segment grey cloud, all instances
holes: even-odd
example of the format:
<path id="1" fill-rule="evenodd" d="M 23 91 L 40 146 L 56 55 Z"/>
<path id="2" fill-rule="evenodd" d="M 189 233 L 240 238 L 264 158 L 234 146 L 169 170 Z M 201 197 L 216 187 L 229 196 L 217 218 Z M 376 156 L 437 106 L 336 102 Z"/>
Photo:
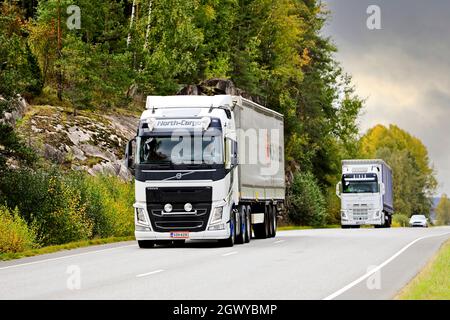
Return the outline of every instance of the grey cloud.
<path id="1" fill-rule="evenodd" d="M 431 159 L 435 166 L 441 186 L 439 192 L 450 193 L 450 34 L 450 1 L 392 0 L 326 0 L 332 15 L 331 21 L 324 31 L 326 35 L 330 35 L 338 47 L 337 59 L 341 61 L 346 71 L 353 75 L 354 82 L 360 94 L 368 98 L 365 113 L 361 118 L 361 127 L 362 131 L 378 123 L 386 124 L 395 123 L 421 139 L 428 147 Z M 372 4 L 380 5 L 382 17 L 382 30 L 370 30 L 366 28 L 366 8 Z"/>

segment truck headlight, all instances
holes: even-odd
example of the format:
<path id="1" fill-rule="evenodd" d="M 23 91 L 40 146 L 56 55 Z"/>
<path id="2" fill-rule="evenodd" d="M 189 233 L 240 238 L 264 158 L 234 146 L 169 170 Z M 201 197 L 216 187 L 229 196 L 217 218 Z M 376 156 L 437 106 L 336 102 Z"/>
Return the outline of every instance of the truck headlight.
<path id="1" fill-rule="evenodd" d="M 164 211 L 168 213 L 172 212 L 173 208 L 173 207 L 172 205 L 168 203 L 169 204 L 165 204 L 164 209 Z"/>
<path id="2" fill-rule="evenodd" d="M 223 207 L 219 206 L 221 207 L 217 207 L 214 209 L 211 221 L 211 225 L 212 224 L 222 221 L 223 211 Z"/>
<path id="3" fill-rule="evenodd" d="M 212 225 L 207 229 L 210 231 L 224 230 L 225 229 L 225 225 L 224 223 L 220 223 L 218 224 Z"/>
<path id="4" fill-rule="evenodd" d="M 137 222 L 144 224 L 147 224 L 147 220 L 145 214 L 145 212 L 143 208 L 136 208 L 136 218 Z"/>
<path id="5" fill-rule="evenodd" d="M 184 209 L 186 212 L 190 212 L 193 208 L 192 204 L 191 203 L 187 203 L 184 205 Z"/>

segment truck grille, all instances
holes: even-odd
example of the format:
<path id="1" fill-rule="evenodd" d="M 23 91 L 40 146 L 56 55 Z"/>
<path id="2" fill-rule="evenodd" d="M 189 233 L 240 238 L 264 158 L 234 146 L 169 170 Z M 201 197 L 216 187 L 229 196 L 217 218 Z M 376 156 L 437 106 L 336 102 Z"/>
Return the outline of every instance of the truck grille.
<path id="1" fill-rule="evenodd" d="M 355 204 L 353 208 L 353 219 L 358 220 L 367 220 L 369 211 L 367 205 L 365 204 Z"/>
<path id="2" fill-rule="evenodd" d="M 147 209 L 149 213 L 149 217 L 154 231 L 159 232 L 181 231 L 200 232 L 206 229 L 211 210 L 212 194 L 212 187 L 183 187 L 179 188 L 167 187 L 159 188 L 147 188 L 146 192 L 147 202 Z M 173 206 L 173 211 L 169 214 L 164 213 L 164 205 L 169 203 Z M 191 212 L 185 212 L 184 206 L 187 202 L 191 203 L 193 208 Z"/>

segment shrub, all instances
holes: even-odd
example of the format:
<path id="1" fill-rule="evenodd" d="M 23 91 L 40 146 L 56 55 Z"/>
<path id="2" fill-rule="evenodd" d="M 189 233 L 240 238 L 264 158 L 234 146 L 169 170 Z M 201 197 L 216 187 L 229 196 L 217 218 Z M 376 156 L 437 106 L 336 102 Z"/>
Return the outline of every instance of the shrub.
<path id="1" fill-rule="evenodd" d="M 86 173 L 64 173 L 55 168 L 48 170 L 42 169 L 35 171 L 27 169 L 7 171 L 0 179 L 0 201 L 6 202 L 9 208 L 18 207 L 22 218 L 36 230 L 36 237 L 40 244 L 45 245 L 63 244 L 68 242 L 89 239 L 97 237 L 126 236 L 132 235 L 134 230 L 133 206 L 134 198 L 133 183 L 126 183 L 115 177 L 108 177 L 104 176 L 94 177 L 90 176 Z"/>
<path id="2" fill-rule="evenodd" d="M 35 233 L 28 227 L 26 222 L 20 217 L 17 207 L 14 211 L 9 210 L 6 206 L 0 206 L 0 253 L 11 253 L 20 252 L 35 247 Z"/>
<path id="3" fill-rule="evenodd" d="M 132 235 L 134 230 L 134 217 L 133 213 L 134 191 L 133 184 L 124 182 L 115 177 L 107 176 L 96 176 L 98 177 L 87 176 L 84 181 L 85 187 L 87 208 L 89 216 L 95 221 L 94 234 L 101 237 L 118 236 L 125 236 Z"/>
<path id="4" fill-rule="evenodd" d="M 326 204 L 325 200 L 317 181 L 312 173 L 307 172 L 305 173 L 296 173 L 294 177 L 293 183 L 289 191 L 290 208 L 289 209 L 289 218 L 293 223 L 303 225 L 319 226 L 325 224 L 326 214 L 326 209 L 325 211 Z"/>
<path id="5" fill-rule="evenodd" d="M 409 220 L 410 220 L 408 216 L 404 214 L 395 214 L 394 213 L 392 222 L 393 226 L 404 227 L 410 226 L 409 225 Z"/>
<path id="6" fill-rule="evenodd" d="M 7 171 L 0 181 L 0 188 L 3 199 L 11 209 L 13 207 L 18 207 L 23 219 L 36 230 L 36 235 L 40 244 L 45 245 L 59 244 L 72 241 L 88 239 L 92 236 L 92 223 L 86 213 L 86 205 L 81 202 L 81 191 L 70 186 L 67 180 L 58 170 L 54 169 L 49 171 L 41 170 L 35 171 L 27 169 Z"/>

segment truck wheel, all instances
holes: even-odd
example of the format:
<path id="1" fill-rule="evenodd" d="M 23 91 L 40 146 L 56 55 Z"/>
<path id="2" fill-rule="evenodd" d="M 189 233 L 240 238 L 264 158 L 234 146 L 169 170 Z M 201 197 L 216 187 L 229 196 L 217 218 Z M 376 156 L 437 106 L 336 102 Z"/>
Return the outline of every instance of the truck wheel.
<path id="1" fill-rule="evenodd" d="M 138 243 L 139 247 L 144 249 L 149 248 L 153 248 L 155 244 L 155 242 L 150 240 L 138 240 Z"/>
<path id="2" fill-rule="evenodd" d="M 267 238 L 271 238 L 273 234 L 273 220 L 272 216 L 273 216 L 272 206 L 270 205 L 268 205 L 267 208 L 267 213 L 268 225 L 268 229 Z"/>
<path id="3" fill-rule="evenodd" d="M 240 222 L 238 227 L 236 224 L 236 232 L 239 228 L 240 233 L 236 236 L 236 244 L 244 244 L 245 242 L 246 225 L 247 221 L 246 218 L 246 213 L 245 206 L 241 205 L 238 208 L 238 213 L 240 218 L 239 220 Z"/>
<path id="4" fill-rule="evenodd" d="M 385 221 L 385 223 L 384 227 L 386 228 L 390 228 L 391 226 L 392 216 L 389 215 Z"/>
<path id="5" fill-rule="evenodd" d="M 253 229 L 255 237 L 255 238 L 260 239 L 265 239 L 267 236 L 267 217 L 265 212 L 264 217 L 264 222 L 253 225 Z M 266 212 L 266 209 L 265 210 Z"/>
<path id="6" fill-rule="evenodd" d="M 271 212 L 270 205 L 266 205 L 268 206 L 265 206 L 265 238 L 269 238 L 271 234 Z"/>
<path id="7" fill-rule="evenodd" d="M 277 228 L 277 211 L 276 206 L 275 204 L 272 208 L 273 230 L 272 237 L 274 237 L 276 236 Z"/>
<path id="8" fill-rule="evenodd" d="M 245 242 L 248 243 L 251 241 L 252 233 L 251 216 L 251 206 L 247 206 L 246 211 L 246 232 L 245 230 L 246 235 Z"/>
<path id="9" fill-rule="evenodd" d="M 236 239 L 235 220 L 234 214 L 232 214 L 230 221 L 230 234 L 229 238 L 219 240 L 219 244 L 222 246 L 229 247 L 233 247 Z"/>

